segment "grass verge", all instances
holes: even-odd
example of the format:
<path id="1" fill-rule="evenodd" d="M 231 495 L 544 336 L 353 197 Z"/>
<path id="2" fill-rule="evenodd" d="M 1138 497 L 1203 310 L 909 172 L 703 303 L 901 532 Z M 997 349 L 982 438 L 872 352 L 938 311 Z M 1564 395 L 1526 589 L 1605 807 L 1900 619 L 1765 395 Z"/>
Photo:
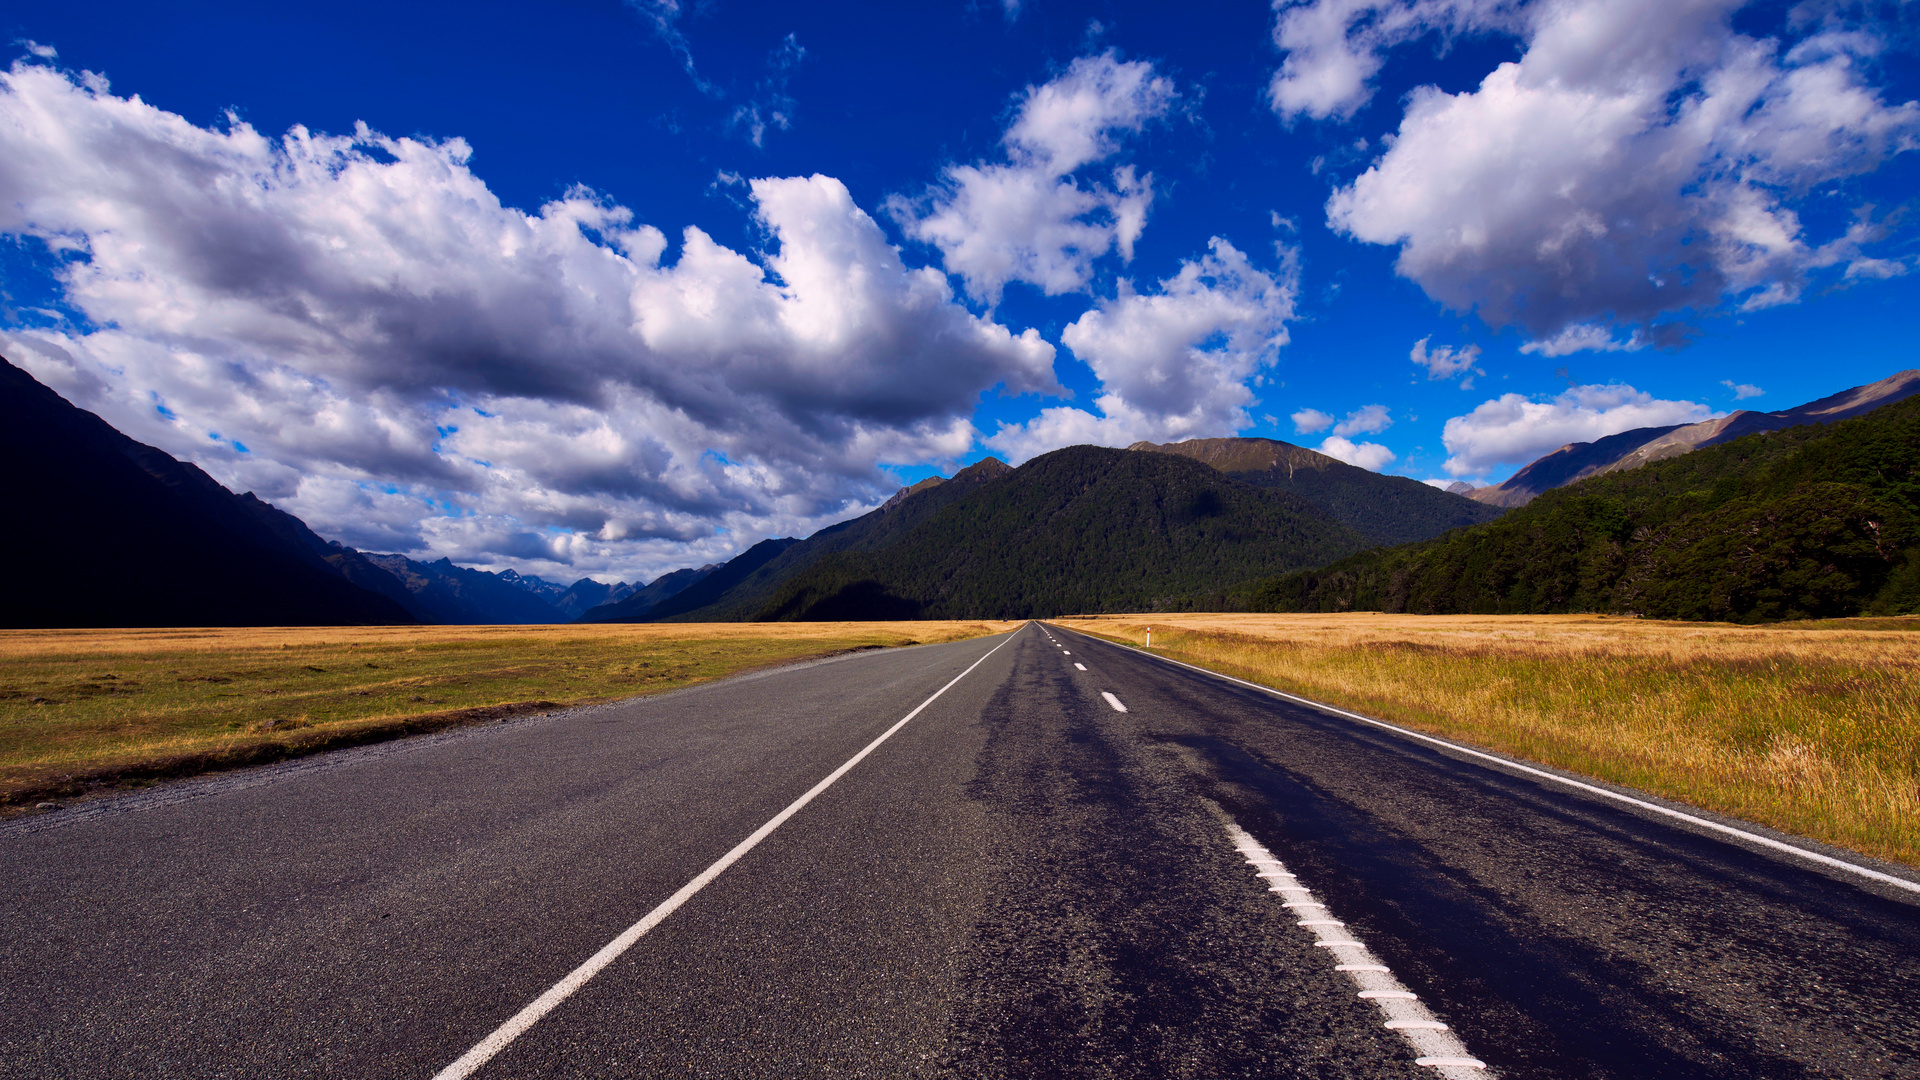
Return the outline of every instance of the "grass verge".
<path id="1" fill-rule="evenodd" d="M 1549 765 L 1920 868 L 1920 619 L 1852 619 L 1752 627 L 1583 616 L 1396 616 L 1356 613 L 1339 615 L 1202 615 L 1110 616 L 1056 621 L 1098 636 L 1139 646 L 1152 627 L 1154 652 L 1444 737 Z"/>
<path id="2" fill-rule="evenodd" d="M 0 813 L 22 813 L 41 801 L 63 798 L 563 707 L 671 690 L 754 669 L 861 649 L 939 642 L 1000 632 L 1018 624 L 983 622 L 867 623 L 0 631 Z"/>

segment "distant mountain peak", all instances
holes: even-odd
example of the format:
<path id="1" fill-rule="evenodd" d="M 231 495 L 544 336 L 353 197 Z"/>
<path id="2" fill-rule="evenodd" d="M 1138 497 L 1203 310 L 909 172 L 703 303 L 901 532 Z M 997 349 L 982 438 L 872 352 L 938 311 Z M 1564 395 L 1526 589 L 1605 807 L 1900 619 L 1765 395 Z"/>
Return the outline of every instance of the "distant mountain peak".
<path id="1" fill-rule="evenodd" d="M 998 478 L 1014 471 L 1014 469 L 996 457 L 988 456 L 973 464 L 956 472 L 951 481 L 976 482 Z"/>
<path id="2" fill-rule="evenodd" d="M 1142 441 L 1129 445 L 1128 450 L 1177 454 L 1197 460 L 1228 473 L 1274 470 L 1353 468 L 1323 453 L 1282 441 L 1258 437 L 1224 437 L 1187 440 L 1163 445 Z"/>
<path id="3" fill-rule="evenodd" d="M 1377 543 L 1400 543 L 1432 537 L 1447 531 L 1491 519 L 1497 512 L 1477 505 L 1460 492 L 1439 489 L 1405 477 L 1385 475 L 1347 464 L 1325 454 L 1278 440 L 1254 437 L 1192 439 L 1174 444 L 1134 443 L 1128 450 L 1174 455 L 1196 460 L 1247 484 L 1290 491 Z"/>
<path id="4" fill-rule="evenodd" d="M 935 476 L 926 478 L 910 486 L 902 487 L 878 508 L 882 511 L 887 513 L 912 496 L 926 490 L 946 482 L 942 477 Z"/>
<path id="5" fill-rule="evenodd" d="M 1850 418 L 1920 393 L 1920 370 L 1905 371 L 1789 409 L 1772 412 L 1740 410 L 1718 418 L 1693 424 L 1632 429 L 1589 442 L 1570 443 L 1528 464 L 1503 483 L 1471 491 L 1469 497 L 1486 504 L 1507 507 L 1523 506 L 1545 491 L 1594 476 L 1631 469 L 1748 435 Z"/>

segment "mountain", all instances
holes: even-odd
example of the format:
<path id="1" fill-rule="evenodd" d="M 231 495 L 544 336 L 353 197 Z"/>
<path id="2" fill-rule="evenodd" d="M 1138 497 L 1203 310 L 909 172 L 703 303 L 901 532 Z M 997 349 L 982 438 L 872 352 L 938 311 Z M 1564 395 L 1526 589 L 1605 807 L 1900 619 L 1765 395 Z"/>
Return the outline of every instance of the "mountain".
<path id="1" fill-rule="evenodd" d="M 523 578 L 512 570 L 496 573 L 457 566 L 446 558 L 424 564 L 396 554 L 366 554 L 364 559 L 399 580 L 418 606 L 430 614 L 432 623 L 461 625 L 515 625 L 548 624 L 568 621 L 560 608 L 528 587 L 526 582 L 553 585 L 536 578 Z"/>
<path id="2" fill-rule="evenodd" d="M 672 593 L 649 594 L 644 590 L 617 604 L 602 605 L 584 613 L 580 622 L 625 622 L 658 621 L 708 606 L 787 549 L 801 542 L 793 538 L 763 540 L 725 564 L 700 571 L 681 570 L 675 574 L 698 574 L 698 578 L 682 579 Z"/>
<path id="3" fill-rule="evenodd" d="M 1204 609 L 1223 603 L 1229 591 L 1286 569 L 1318 565 L 1370 546 L 1366 538 L 1295 494 L 1244 483 L 1183 455 L 1078 446 L 1059 450 L 976 482 L 880 546 L 827 553 L 787 580 L 754 617 L 758 619 L 828 620 L 891 618 L 1026 618 L 1080 612 Z M 949 481 L 900 501 L 896 513 L 956 483 Z"/>
<path id="4" fill-rule="evenodd" d="M 1011 467 L 990 456 L 956 473 L 952 478 L 932 477 L 900 490 L 873 512 L 820 530 L 804 540 L 786 546 L 747 573 L 723 579 L 679 601 L 646 614 L 649 619 L 673 619 L 679 621 L 747 621 L 766 606 L 787 582 L 823 557 L 842 552 L 874 551 L 889 545 L 945 507 L 987 483 L 1013 472 Z"/>
<path id="5" fill-rule="evenodd" d="M 1765 413 L 1741 410 L 1717 419 L 1694 424 L 1634 429 L 1587 443 L 1571 443 L 1531 463 L 1502 484 L 1470 491 L 1469 498 L 1489 505 L 1505 507 L 1524 506 L 1541 493 L 1592 476 L 1631 469 L 1753 434 L 1852 418 L 1920 393 L 1920 370 L 1906 370 L 1878 381 L 1787 410 Z"/>
<path id="6" fill-rule="evenodd" d="M 577 620 L 587 611 L 599 605 L 619 602 L 641 590 L 644 584 L 622 582 L 610 585 L 587 578 L 581 578 L 548 599 L 566 621 Z M 522 577 L 521 582 L 542 580 Z M 539 594 L 548 597 L 544 591 Z"/>
<path id="7" fill-rule="evenodd" d="M 0 358 L 0 504 L 6 505 L 11 526 L 0 531 L 0 559 L 16 570 L 0 614 L 0 624 L 12 627 L 317 625 L 405 624 L 420 621 L 392 592 L 398 583 L 378 580 L 377 568 L 346 558 L 336 567 L 322 551 L 327 546 L 302 523 L 250 494 L 236 495 L 196 467 L 129 438 L 93 414 L 77 408 L 15 366 Z"/>
<path id="8" fill-rule="evenodd" d="M 1279 611 L 1378 610 L 1427 614 L 1615 612 L 1666 618 L 1747 621 L 1920 612 L 1920 397 L 1909 397 L 1854 418 L 1756 433 L 1630 470 L 1597 475 L 1550 491 L 1495 521 L 1421 543 L 1367 552 L 1320 569 L 1286 575 L 1253 591 L 1250 607 Z"/>
<path id="9" fill-rule="evenodd" d="M 1404 477 L 1388 476 L 1361 469 L 1324 454 L 1280 441 L 1261 438 L 1194 439 L 1175 444 L 1134 443 L 1129 450 L 1176 454 L 1199 461 L 1248 484 L 1292 493 L 1378 544 L 1398 544 L 1431 538 L 1452 529 L 1498 518 L 1501 509 Z"/>
<path id="10" fill-rule="evenodd" d="M 699 568 L 685 568 L 673 571 L 640 588 L 633 589 L 624 596 L 611 597 L 584 610 L 575 620 L 582 622 L 622 622 L 645 621 L 644 617 L 662 602 L 677 595 L 719 568 L 710 564 Z"/>

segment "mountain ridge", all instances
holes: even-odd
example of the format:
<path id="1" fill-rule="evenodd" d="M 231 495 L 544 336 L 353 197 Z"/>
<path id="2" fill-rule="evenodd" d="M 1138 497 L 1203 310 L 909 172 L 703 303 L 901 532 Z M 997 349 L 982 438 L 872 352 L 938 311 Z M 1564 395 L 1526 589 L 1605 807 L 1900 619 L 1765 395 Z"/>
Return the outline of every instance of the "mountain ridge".
<path id="1" fill-rule="evenodd" d="M 1135 443 L 1126 449 L 1187 456 L 1247 483 L 1296 494 L 1377 543 L 1394 544 L 1426 539 L 1449 530 L 1490 520 L 1500 515 L 1501 509 L 1405 477 L 1389 476 L 1354 466 L 1322 453 L 1282 441 L 1255 437 L 1235 437 L 1191 440 L 1173 444 Z"/>
<path id="2" fill-rule="evenodd" d="M 235 495 L 196 466 L 129 438 L 96 415 L 72 404 L 21 369 L 0 357 L 0 500 L 27 526 L 0 530 L 0 559 L 35 572 L 15 577 L 0 623 L 20 627 L 335 625 L 406 624 L 421 621 L 395 598 L 352 582 L 304 540 L 305 524 L 251 495 Z M 354 563 L 355 571 L 370 576 L 374 569 Z"/>
<path id="3" fill-rule="evenodd" d="M 1314 566 L 1369 546 L 1367 539 L 1299 496 L 1242 482 L 1203 463 L 1181 455 L 1078 446 L 1046 453 L 977 485 L 884 547 L 830 553 L 787 581 L 753 619 L 772 620 L 1028 617 L 1111 610 L 1187 610 L 1280 567 Z"/>
<path id="4" fill-rule="evenodd" d="M 828 526 L 785 548 L 722 588 L 714 588 L 649 615 L 648 619 L 684 621 L 749 621 L 790 579 L 821 558 L 848 551 L 867 551 L 884 547 L 943 508 L 983 485 L 1012 473 L 1014 469 L 994 457 L 986 457 L 946 478 L 930 477 L 898 491 L 872 512 Z"/>
<path id="5" fill-rule="evenodd" d="M 1492 522 L 1425 542 L 1366 552 L 1323 567 L 1288 574 L 1252 590 L 1249 607 L 1276 611 L 1378 610 L 1422 614 L 1537 614 L 1593 611 L 1678 619 L 1752 622 L 1920 611 L 1920 397 L 1910 396 L 1859 416 L 1753 434 L 1637 468 L 1592 476 L 1556 489 Z"/>
<path id="6" fill-rule="evenodd" d="M 1635 468 L 1702 448 L 1721 444 L 1752 434 L 1849 419 L 1920 393 L 1920 370 L 1911 369 L 1792 408 L 1766 413 L 1742 410 L 1714 419 L 1691 424 L 1632 429 L 1589 442 L 1567 444 L 1525 466 L 1501 484 L 1471 490 L 1466 496 L 1484 504 L 1510 508 L 1525 505 L 1544 492 L 1593 476 Z"/>

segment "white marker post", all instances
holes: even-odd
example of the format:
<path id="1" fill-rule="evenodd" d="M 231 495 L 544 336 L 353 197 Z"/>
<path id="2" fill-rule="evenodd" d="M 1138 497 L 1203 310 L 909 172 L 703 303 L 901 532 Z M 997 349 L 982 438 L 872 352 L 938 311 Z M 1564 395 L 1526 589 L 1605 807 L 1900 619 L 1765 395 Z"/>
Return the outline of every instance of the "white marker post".
<path id="1" fill-rule="evenodd" d="M 1151 635 L 1152 631 L 1150 626 L 1146 634 L 1146 643 L 1145 648 L 1150 649 L 1151 647 Z"/>

